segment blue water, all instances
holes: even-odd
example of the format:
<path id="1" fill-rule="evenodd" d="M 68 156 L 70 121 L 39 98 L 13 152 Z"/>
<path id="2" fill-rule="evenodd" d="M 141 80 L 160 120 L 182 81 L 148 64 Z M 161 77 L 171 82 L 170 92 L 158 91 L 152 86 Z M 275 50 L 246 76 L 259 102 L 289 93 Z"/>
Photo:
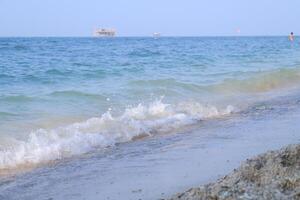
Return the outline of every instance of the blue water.
<path id="1" fill-rule="evenodd" d="M 14 168 L 23 165 L 37 164 L 67 157 L 80 155 L 93 150 L 132 140 L 136 137 L 175 132 L 204 120 L 226 116 L 241 111 L 258 99 L 266 98 L 298 86 L 300 82 L 300 44 L 297 40 L 291 44 L 286 37 L 190 37 L 184 38 L 168 37 L 156 39 L 150 38 L 0 38 L 0 169 Z"/>

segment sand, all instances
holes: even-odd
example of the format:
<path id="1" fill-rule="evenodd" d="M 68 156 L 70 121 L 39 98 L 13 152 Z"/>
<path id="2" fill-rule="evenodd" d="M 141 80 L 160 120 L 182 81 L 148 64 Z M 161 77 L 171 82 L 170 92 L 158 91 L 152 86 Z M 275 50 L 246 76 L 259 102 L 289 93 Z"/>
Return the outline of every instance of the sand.
<path id="1" fill-rule="evenodd" d="M 267 199 L 265 200 L 274 199 L 300 199 L 300 144 L 296 145 L 291 145 L 276 151 L 270 151 L 248 160 L 242 164 L 239 168 L 234 170 L 231 174 L 225 176 L 214 183 L 212 183 L 196 188 L 192 188 L 182 193 L 177 194 L 170 199 L 171 200 L 216 200 L 247 199 Z"/>

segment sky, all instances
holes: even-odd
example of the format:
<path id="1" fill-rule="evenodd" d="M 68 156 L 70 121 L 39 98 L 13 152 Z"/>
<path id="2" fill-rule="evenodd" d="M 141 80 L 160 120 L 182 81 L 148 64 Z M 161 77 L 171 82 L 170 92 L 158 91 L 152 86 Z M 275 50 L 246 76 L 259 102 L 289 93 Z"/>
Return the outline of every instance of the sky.
<path id="1" fill-rule="evenodd" d="M 242 35 L 288 35 L 292 30 L 295 34 L 300 33 L 300 0 L 105 0 L 0 0 L 0 36 L 4 37 L 10 36 L 91 36 L 95 28 L 116 28 L 118 36 L 150 36 L 155 32 L 159 32 L 165 36 L 219 36 Z"/>

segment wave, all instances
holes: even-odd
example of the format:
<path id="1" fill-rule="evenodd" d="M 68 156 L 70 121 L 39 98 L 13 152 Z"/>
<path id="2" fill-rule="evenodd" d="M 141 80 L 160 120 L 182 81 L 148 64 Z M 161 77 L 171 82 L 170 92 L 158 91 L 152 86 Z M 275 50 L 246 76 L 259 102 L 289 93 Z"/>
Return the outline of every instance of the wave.
<path id="1" fill-rule="evenodd" d="M 45 76 L 46 77 L 50 76 L 54 76 L 75 77 L 79 77 L 98 78 L 102 78 L 106 76 L 107 74 L 105 70 L 101 69 L 82 69 L 79 71 L 74 70 L 58 69 L 49 69 L 44 72 Z M 75 63 L 72 65 L 80 67 L 81 66 L 88 67 L 88 66 L 92 66 L 91 64 L 79 63 Z M 90 67 L 91 68 L 93 67 Z"/>
<path id="2" fill-rule="evenodd" d="M 0 80 L 3 79 L 12 79 L 16 77 L 12 75 L 3 74 L 0 74 Z"/>
<path id="3" fill-rule="evenodd" d="M 283 88 L 287 88 L 291 87 L 296 86 L 300 83 L 300 69 L 280 69 L 266 72 L 260 72 L 252 77 L 242 80 L 232 79 L 228 79 L 221 83 L 210 87 L 217 91 L 232 92 L 255 93 L 267 92 L 270 91 Z"/>
<path id="4" fill-rule="evenodd" d="M 136 49 L 128 53 L 128 56 L 133 57 L 145 57 L 158 56 L 163 55 L 158 51 L 154 51 L 150 49 L 146 49 L 142 48 L 140 49 Z"/>
<path id="5" fill-rule="evenodd" d="M 114 116 L 108 111 L 100 117 L 95 117 L 79 123 L 75 123 L 70 125 L 49 130 L 45 129 L 41 129 L 31 132 L 27 140 L 23 141 L 12 139 L 5 143 L 1 140 L 0 151 L 0 169 L 5 170 L 22 166 L 30 166 L 70 157 L 87 153 L 96 149 L 112 146 L 118 143 L 127 142 L 140 137 L 173 132 L 186 126 L 195 124 L 202 120 L 228 115 L 234 111 L 233 106 L 227 106 L 222 109 L 209 105 L 204 105 L 194 102 L 188 102 L 174 105 L 162 103 L 161 99 L 152 103 L 147 106 L 140 104 L 134 107 L 128 108 L 119 116 Z"/>
<path id="6" fill-rule="evenodd" d="M 0 96 L 0 102 L 12 102 L 17 103 L 26 102 L 30 102 L 36 100 L 37 98 L 24 95 L 13 95 L 9 96 Z"/>
<path id="7" fill-rule="evenodd" d="M 8 112 L 1 112 L 0 110 L 0 117 L 6 117 L 17 116 L 17 114 Z"/>
<path id="8" fill-rule="evenodd" d="M 48 69 L 50 70 L 46 70 L 45 73 L 45 74 L 50 75 L 57 75 L 64 76 L 69 75 L 73 72 L 71 71 L 66 71 L 68 70 L 64 71 L 56 69 Z"/>
<path id="9" fill-rule="evenodd" d="M 21 45 L 15 45 L 13 48 L 13 50 L 21 50 L 19 51 L 24 50 L 29 50 L 29 46 Z"/>
<path id="10" fill-rule="evenodd" d="M 169 79 L 158 79 L 152 80 L 154 79 L 144 80 L 135 80 L 130 82 L 128 86 L 141 88 L 144 89 L 145 87 L 160 88 L 158 87 L 168 88 L 181 89 L 188 90 L 194 92 L 202 92 L 206 91 L 207 87 L 206 89 L 205 86 L 194 84 L 196 83 L 188 83 L 182 82 L 172 78 L 167 78 Z"/>
<path id="11" fill-rule="evenodd" d="M 99 94 L 95 94 L 78 91 L 72 90 L 66 90 L 64 91 L 58 91 L 50 93 L 49 96 L 57 97 L 61 97 L 78 98 L 85 98 L 96 99 L 105 101 L 108 99 L 104 96 Z"/>
<path id="12" fill-rule="evenodd" d="M 129 82 L 129 86 L 134 87 L 139 87 L 143 88 L 148 87 L 152 87 L 156 88 L 161 87 L 167 88 L 182 89 L 186 91 L 190 91 L 194 93 L 198 93 L 209 92 L 222 94 L 225 93 L 258 93 L 267 92 L 279 89 L 294 87 L 299 85 L 300 81 L 300 69 L 282 69 L 284 68 L 275 70 L 262 72 L 249 72 L 249 76 L 245 73 L 243 73 L 244 78 L 226 79 L 218 83 L 210 84 L 206 84 L 188 83 L 173 79 L 137 80 Z"/>

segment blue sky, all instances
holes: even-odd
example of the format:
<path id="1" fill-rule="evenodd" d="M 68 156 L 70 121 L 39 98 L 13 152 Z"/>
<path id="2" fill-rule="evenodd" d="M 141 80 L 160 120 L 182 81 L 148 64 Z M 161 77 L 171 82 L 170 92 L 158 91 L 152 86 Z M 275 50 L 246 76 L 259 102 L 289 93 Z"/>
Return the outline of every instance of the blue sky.
<path id="1" fill-rule="evenodd" d="M 155 32 L 160 32 L 164 35 L 173 36 L 203 36 L 236 35 L 239 28 L 241 31 L 240 35 L 287 35 L 291 30 L 296 33 L 300 33 L 300 0 L 105 0 L 0 0 L 0 36 L 90 36 L 96 27 L 112 27 L 117 29 L 119 36 L 148 36 Z"/>

